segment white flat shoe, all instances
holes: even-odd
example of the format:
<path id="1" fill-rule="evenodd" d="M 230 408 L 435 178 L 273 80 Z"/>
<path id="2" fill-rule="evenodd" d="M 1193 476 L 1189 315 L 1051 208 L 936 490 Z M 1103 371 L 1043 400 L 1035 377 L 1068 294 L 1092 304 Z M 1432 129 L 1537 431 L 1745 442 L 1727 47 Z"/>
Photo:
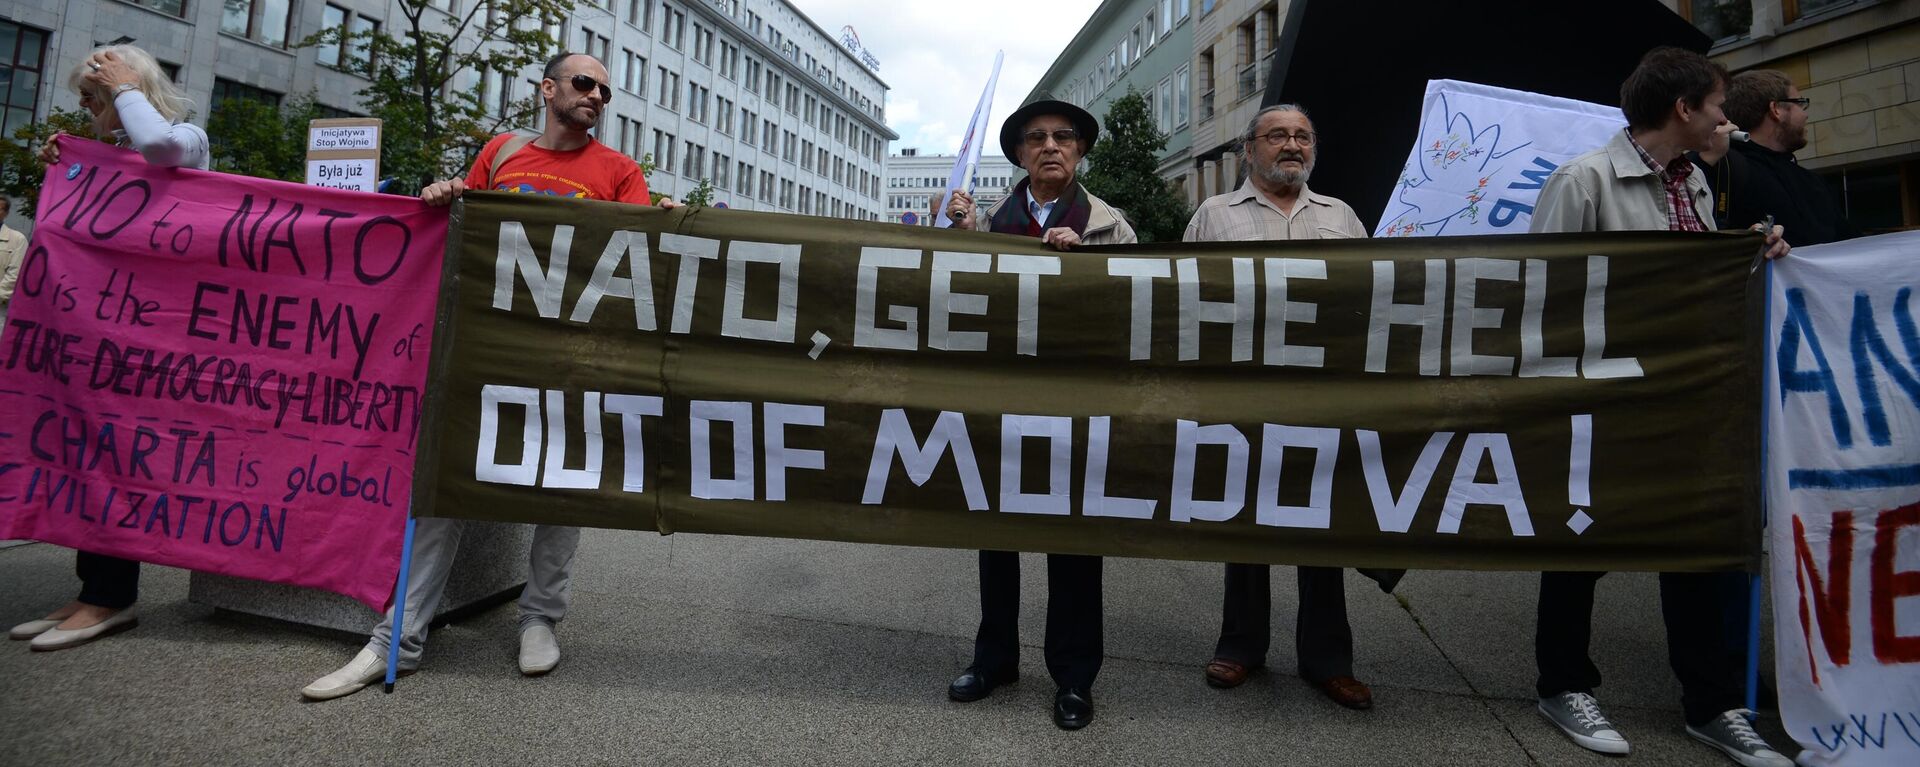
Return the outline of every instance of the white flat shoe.
<path id="1" fill-rule="evenodd" d="M 79 629 L 67 630 L 52 628 L 32 638 L 29 648 L 34 651 L 53 651 L 73 648 L 101 638 L 133 628 L 137 625 L 137 616 L 129 610 L 123 610 L 94 625 Z"/>
<path id="2" fill-rule="evenodd" d="M 330 700 L 352 694 L 375 682 L 385 680 L 386 662 L 384 658 L 370 650 L 363 648 L 344 666 L 332 673 L 324 676 L 302 689 L 301 694 L 308 699 L 318 701 Z M 411 675 L 411 670 L 398 670 L 397 676 Z"/>
<path id="3" fill-rule="evenodd" d="M 38 619 L 19 624 L 11 628 L 8 635 L 9 640 L 29 640 L 57 626 L 62 621 L 57 619 Z"/>
<path id="4" fill-rule="evenodd" d="M 545 624 L 535 622 L 521 632 L 518 665 L 523 675 L 534 676 L 544 674 L 556 667 L 560 660 L 560 651 L 552 627 Z"/>

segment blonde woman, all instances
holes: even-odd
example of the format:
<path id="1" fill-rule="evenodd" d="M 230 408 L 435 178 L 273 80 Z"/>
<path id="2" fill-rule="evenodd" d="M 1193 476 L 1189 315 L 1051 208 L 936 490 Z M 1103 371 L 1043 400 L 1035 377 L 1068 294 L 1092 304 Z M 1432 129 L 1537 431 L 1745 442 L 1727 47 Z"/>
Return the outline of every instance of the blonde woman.
<path id="1" fill-rule="evenodd" d="M 208 169 L 210 155 L 208 135 L 200 127 L 184 122 L 192 103 L 160 67 L 151 54 L 133 45 L 115 45 L 97 49 L 69 73 L 68 84 L 79 96 L 81 106 L 91 114 L 95 134 L 122 147 L 136 149 L 151 165 Z M 41 149 L 40 159 L 49 165 L 58 162 L 58 146 L 50 141 Z"/>
<path id="2" fill-rule="evenodd" d="M 184 121 L 191 103 L 147 51 L 132 46 L 118 45 L 97 49 L 70 73 L 68 85 L 79 94 L 80 105 L 91 113 L 95 134 L 140 153 L 152 165 L 207 169 L 209 140 L 204 130 Z M 9 639 L 30 640 L 32 651 L 64 650 L 134 627 L 138 621 L 131 609 L 137 598 L 140 563 L 79 550 L 76 554 L 76 572 L 83 584 L 78 598 L 44 617 L 12 627 Z M 40 150 L 40 159 L 51 166 L 59 161 L 59 148 L 51 141 Z"/>

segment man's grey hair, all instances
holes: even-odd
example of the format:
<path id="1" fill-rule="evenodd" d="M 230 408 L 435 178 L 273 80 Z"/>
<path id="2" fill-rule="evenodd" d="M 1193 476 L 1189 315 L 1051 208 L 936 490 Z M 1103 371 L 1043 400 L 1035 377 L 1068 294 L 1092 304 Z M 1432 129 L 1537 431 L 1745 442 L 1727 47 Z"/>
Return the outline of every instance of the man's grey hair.
<path id="1" fill-rule="evenodd" d="M 1312 118 L 1304 108 L 1296 104 L 1288 103 L 1281 103 L 1268 106 L 1261 109 L 1251 119 L 1242 135 L 1243 142 L 1252 140 L 1255 136 L 1260 121 L 1266 114 L 1280 112 L 1295 112 L 1307 119 L 1311 126 Z"/>

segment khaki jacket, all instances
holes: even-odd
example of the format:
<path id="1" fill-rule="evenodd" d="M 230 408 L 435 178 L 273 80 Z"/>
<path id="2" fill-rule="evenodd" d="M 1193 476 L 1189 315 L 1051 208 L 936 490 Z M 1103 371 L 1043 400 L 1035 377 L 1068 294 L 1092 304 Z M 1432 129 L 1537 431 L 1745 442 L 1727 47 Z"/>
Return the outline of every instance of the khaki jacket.
<path id="1" fill-rule="evenodd" d="M 1668 201 L 1657 173 L 1647 166 L 1622 130 L 1604 146 L 1575 158 L 1552 172 L 1540 193 L 1531 218 L 1531 233 L 1651 230 L 1668 230 Z M 1709 230 L 1716 228 L 1711 197 L 1703 173 L 1696 170 L 1687 179 L 1687 188 L 1697 214 Z"/>
<path id="2" fill-rule="evenodd" d="M 1090 193 L 1086 193 L 1091 208 L 1087 229 L 1081 236 L 1081 244 L 1089 246 L 1115 244 L 1129 244 L 1138 242 L 1135 232 L 1125 220 L 1122 213 Z M 1016 199 L 1016 195 L 1010 194 L 998 201 L 983 214 L 976 212 L 974 219 L 974 229 L 981 231 L 991 231 L 991 220 L 1003 206 Z M 1024 204 L 1024 195 L 1018 195 L 1020 202 Z"/>
<path id="3" fill-rule="evenodd" d="M 4 311 L 10 304 L 28 239 L 20 232 L 0 223 L 0 317 L 4 317 Z"/>

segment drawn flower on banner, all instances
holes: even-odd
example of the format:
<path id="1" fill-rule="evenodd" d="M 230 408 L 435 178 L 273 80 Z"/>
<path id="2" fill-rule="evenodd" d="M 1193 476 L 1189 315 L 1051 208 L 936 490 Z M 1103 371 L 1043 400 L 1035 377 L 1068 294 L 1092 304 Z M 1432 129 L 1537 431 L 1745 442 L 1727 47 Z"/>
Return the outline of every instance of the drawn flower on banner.
<path id="1" fill-rule="evenodd" d="M 1465 225 L 1478 225 L 1486 212 L 1482 204 L 1491 197 L 1489 188 L 1503 169 L 1496 162 L 1531 143 L 1526 141 L 1515 146 L 1502 146 L 1503 126 L 1497 120 L 1478 126 L 1468 107 L 1455 108 L 1449 101 L 1450 92 L 1441 91 L 1428 105 L 1421 125 L 1422 135 L 1398 178 L 1394 198 L 1376 235 L 1391 237 L 1444 234 L 1449 224 L 1457 221 Z"/>

